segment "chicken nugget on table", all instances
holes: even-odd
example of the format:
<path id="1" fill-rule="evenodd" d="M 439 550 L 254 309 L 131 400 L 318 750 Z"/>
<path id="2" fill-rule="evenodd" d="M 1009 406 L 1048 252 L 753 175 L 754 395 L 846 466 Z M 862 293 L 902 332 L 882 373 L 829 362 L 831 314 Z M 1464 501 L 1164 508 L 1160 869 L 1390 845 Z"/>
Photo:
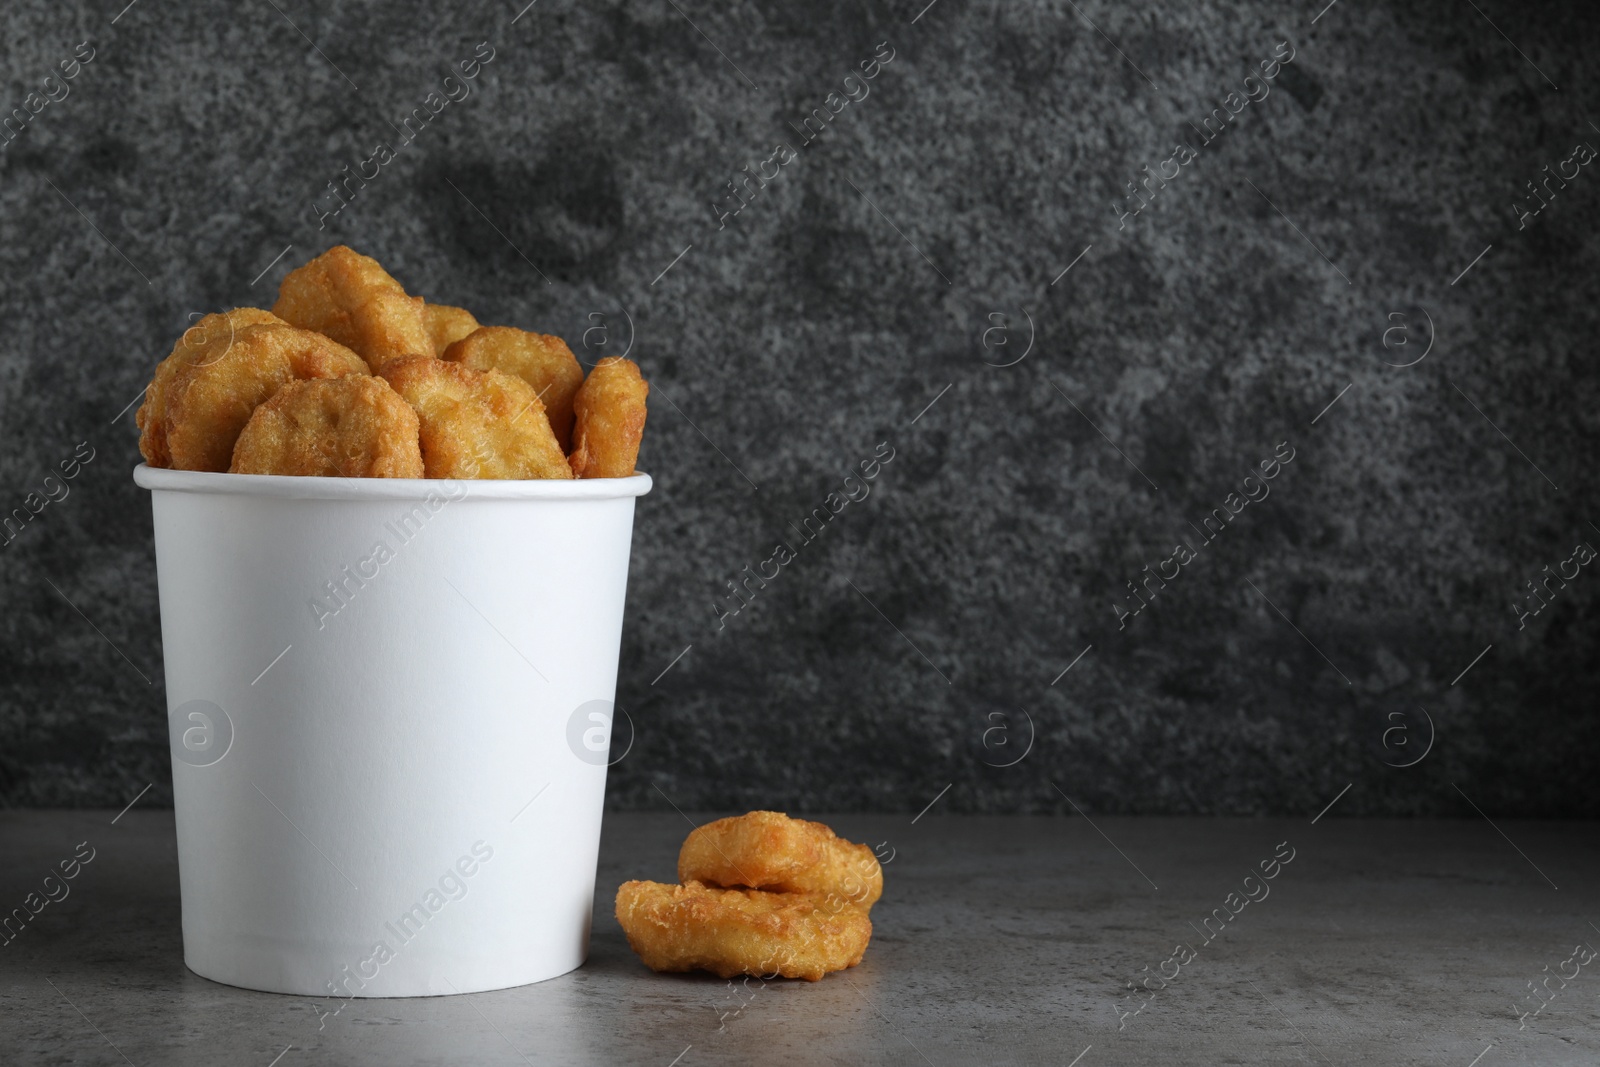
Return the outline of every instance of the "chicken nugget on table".
<path id="1" fill-rule="evenodd" d="M 166 446 L 173 469 L 226 472 L 231 465 L 235 442 L 256 408 L 292 380 L 302 378 L 332 378 L 350 374 L 367 375 L 366 365 L 359 356 L 321 334 L 280 324 L 269 323 L 241 328 L 221 355 L 182 366 L 169 387 L 165 426 Z"/>
<path id="2" fill-rule="evenodd" d="M 459 307 L 429 303 L 424 306 L 425 323 L 433 343 L 433 355 L 442 359 L 449 346 L 479 329 L 480 325 L 471 312 Z"/>
<path id="3" fill-rule="evenodd" d="M 283 324 L 281 319 L 264 310 L 253 308 L 236 308 L 226 312 L 204 316 L 181 336 L 171 352 L 157 367 L 134 419 L 140 431 L 139 448 L 147 463 L 153 467 L 166 468 L 172 465 L 166 437 L 166 421 L 172 386 L 183 368 L 196 364 L 214 362 L 227 354 L 236 339 L 238 331 L 252 325 Z"/>
<path id="4" fill-rule="evenodd" d="M 569 479 L 573 477 L 533 388 L 516 376 L 493 370 L 474 370 L 457 363 L 424 358 L 393 361 L 380 373 L 419 415 L 421 448 L 426 477 L 470 479 Z"/>
<path id="5" fill-rule="evenodd" d="M 602 360 L 591 370 L 574 398 L 575 418 L 569 462 L 577 478 L 617 478 L 631 476 L 634 472 L 647 413 L 646 404 L 649 388 L 634 362 L 620 357 L 609 357 Z"/>
<path id="6" fill-rule="evenodd" d="M 754 811 L 741 816 L 719 819 L 696 828 L 687 836 L 679 852 L 678 871 L 681 882 L 693 880 L 720 887 L 737 886 L 817 895 L 827 907 L 836 909 L 846 904 L 868 909 L 883 895 L 883 868 L 870 848 L 838 837 L 832 829 L 822 823 L 793 819 L 780 812 Z"/>
<path id="7" fill-rule="evenodd" d="M 646 965 L 659 972 L 706 970 L 725 978 L 746 974 L 820 980 L 825 974 L 855 966 L 861 961 L 872 934 L 871 922 L 864 910 L 847 907 L 836 913 L 827 910 L 811 895 L 708 887 L 698 882 L 676 885 L 631 880 L 619 887 L 614 910 L 632 948 Z"/>
<path id="8" fill-rule="evenodd" d="M 450 345 L 441 358 L 476 369 L 494 369 L 516 375 L 531 385 L 540 396 L 553 431 L 564 452 L 571 447 L 574 397 L 585 380 L 582 367 L 565 342 L 559 337 L 530 332 L 510 327 L 482 327 Z"/>
<path id="9" fill-rule="evenodd" d="M 322 333 L 359 354 L 374 373 L 392 359 L 432 355 L 436 349 L 426 323 L 423 300 L 407 295 L 403 287 L 375 260 L 343 246 L 336 246 L 284 276 L 272 313 L 294 326 Z"/>
<path id="10" fill-rule="evenodd" d="M 423 478 L 424 469 L 419 440 L 419 420 L 414 410 L 380 377 L 353 375 L 341 378 L 293 381 L 255 410 L 234 447 L 232 473 L 307 476 Z"/>

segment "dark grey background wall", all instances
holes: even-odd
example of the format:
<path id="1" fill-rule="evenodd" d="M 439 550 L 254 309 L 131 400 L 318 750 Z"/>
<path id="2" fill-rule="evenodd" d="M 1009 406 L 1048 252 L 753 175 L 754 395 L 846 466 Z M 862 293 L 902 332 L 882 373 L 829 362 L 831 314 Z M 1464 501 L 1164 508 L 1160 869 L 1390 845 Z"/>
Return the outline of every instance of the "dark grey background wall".
<path id="1" fill-rule="evenodd" d="M 340 241 L 380 258 L 412 291 L 499 322 L 563 333 L 586 358 L 629 350 L 655 385 L 642 465 L 657 481 L 639 509 L 619 697 L 634 738 L 610 779 L 616 806 L 697 808 L 1061 810 L 1312 814 L 1347 786 L 1340 813 L 1594 814 L 1600 575 L 1575 546 L 1597 542 L 1595 325 L 1600 175 L 1574 147 L 1600 144 L 1590 67 L 1600 22 L 1585 3 L 1186 3 L 775 2 L 205 3 L 7 4 L 2 105 L 29 118 L 0 155 L 0 503 L 9 513 L 77 451 L 94 457 L 0 552 L 0 800 L 9 805 L 112 805 L 171 802 L 149 499 L 129 479 L 137 455 L 130 403 L 193 315 L 241 304 L 269 305 L 286 270 Z M 482 42 L 494 58 L 408 145 L 395 129 Z M 865 460 L 892 453 L 863 499 L 845 504 L 810 545 L 794 529 Z M 783 142 L 795 158 L 719 229 L 729 179 Z M 1294 456 L 1207 545 L 1195 529 L 1274 452 Z M 387 141 L 397 155 L 334 216 L 327 185 Z M 1138 614 L 1127 583 L 1167 564 L 1180 538 L 1199 550 Z M 726 586 L 782 540 L 796 557 L 740 602 Z M 1126 186 L 1145 168 L 1176 175 L 1137 216 Z M 40 88 L 83 41 L 93 55 L 53 101 Z M 893 58 L 847 103 L 844 78 L 877 53 Z M 1270 83 L 1244 80 L 1285 41 L 1295 54 Z M 839 113 L 812 144 L 795 127 L 830 102 Z M 1536 615 L 1526 584 L 1572 568 Z M 1209 144 L 1197 128 L 1215 107 L 1239 112 Z M 1542 211 L 1526 183 L 1565 172 Z"/>

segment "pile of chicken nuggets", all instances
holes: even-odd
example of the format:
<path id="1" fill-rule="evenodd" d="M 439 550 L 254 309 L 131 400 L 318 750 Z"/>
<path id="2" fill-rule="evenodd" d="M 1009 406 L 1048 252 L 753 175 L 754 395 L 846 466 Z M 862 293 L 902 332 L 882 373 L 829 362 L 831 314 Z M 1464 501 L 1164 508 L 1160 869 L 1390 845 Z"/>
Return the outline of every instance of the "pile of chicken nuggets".
<path id="1" fill-rule="evenodd" d="M 871 937 L 870 909 L 883 893 L 882 867 L 869 847 L 839 838 L 828 826 L 769 811 L 756 811 L 699 826 L 684 841 L 678 858 L 679 885 L 629 880 L 618 889 L 615 912 L 632 948 L 647 966 L 658 972 L 710 971 L 726 979 L 739 974 L 820 980 L 825 974 L 858 965 Z"/>
<path id="2" fill-rule="evenodd" d="M 338 245 L 285 276 L 272 312 L 246 307 L 207 316 L 185 334 L 157 369 L 137 415 L 141 452 L 150 466 L 183 470 L 301 476 L 479 479 L 617 478 L 633 475 L 645 421 L 648 388 L 633 361 L 602 359 L 587 375 L 562 338 L 501 326 L 481 326 L 470 312 L 412 297 L 377 261 Z"/>

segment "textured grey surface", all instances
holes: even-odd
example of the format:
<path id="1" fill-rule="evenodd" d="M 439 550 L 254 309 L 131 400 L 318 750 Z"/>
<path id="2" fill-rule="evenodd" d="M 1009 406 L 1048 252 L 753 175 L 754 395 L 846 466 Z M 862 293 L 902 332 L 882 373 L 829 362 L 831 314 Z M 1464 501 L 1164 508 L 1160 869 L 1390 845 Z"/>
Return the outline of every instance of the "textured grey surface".
<path id="1" fill-rule="evenodd" d="M 0 553 L 0 803 L 119 806 L 152 782 L 148 803 L 171 803 L 148 500 L 128 477 L 137 456 L 128 405 L 192 315 L 244 303 L 268 304 L 289 267 L 340 240 L 378 257 L 414 291 L 500 322 L 563 333 L 589 357 L 629 347 L 655 385 L 643 461 L 657 487 L 640 505 L 619 697 L 638 735 L 612 776 L 612 805 L 781 808 L 917 811 L 937 793 L 955 811 L 1068 810 L 1053 781 L 1091 812 L 1309 813 L 1350 780 L 1349 812 L 1471 814 L 1450 781 L 1492 814 L 1596 815 L 1600 794 L 1571 785 L 1600 755 L 1595 715 L 1598 579 L 1588 567 L 1522 630 L 1510 603 L 1596 531 L 1595 231 L 1600 179 L 1588 165 L 1520 230 L 1513 202 L 1584 139 L 1600 145 L 1586 61 L 1600 25 L 1587 3 L 1264 4 L 880 3 L 310 3 L 58 5 L 29 0 L 0 14 L 6 109 L 19 104 L 86 39 L 95 56 L 0 154 L 0 508 L 20 507 L 83 441 L 95 457 Z M 1282 441 L 1296 457 L 1147 608 L 1118 628 L 1130 581 L 1161 560 Z M 746 608 L 718 624 L 731 578 L 761 561 L 883 441 L 896 457 Z M 330 181 L 368 157 L 481 41 L 495 58 L 321 230 Z M 1194 127 L 1287 39 L 1294 61 L 1208 145 Z M 812 145 L 794 131 L 883 41 L 894 57 Z M 798 155 L 722 230 L 712 209 L 737 167 L 759 168 L 782 140 Z M 1158 169 L 1180 139 L 1198 151 L 1146 211 L 1119 224 L 1115 202 L 1142 165 Z M 1427 740 L 1421 707 L 1438 729 L 1425 762 L 1396 772 Z"/>
<path id="2" fill-rule="evenodd" d="M 1600 872 L 1594 824 L 1505 822 L 1512 847 L 1482 820 L 1232 819 L 990 817 L 861 815 L 830 819 L 842 834 L 888 845 L 884 897 L 873 910 L 874 938 L 861 966 L 814 983 L 652 975 L 632 955 L 610 911 L 615 886 L 629 877 L 673 878 L 676 849 L 688 827 L 677 814 L 611 813 L 604 831 L 590 960 L 577 972 L 528 987 L 456 997 L 338 1003 L 234 990 L 183 969 L 172 814 L 135 809 L 111 826 L 112 811 L 0 813 L 0 848 L 19 863 L 0 874 L 0 902 L 11 908 L 83 840 L 97 850 L 66 896 L 0 950 L 0 1059 L 9 1064 L 121 1063 L 148 1064 L 634 1064 L 658 1067 L 748 1063 L 1105 1065 L 1166 1063 L 1451 1065 L 1490 1064 L 1591 1065 L 1600 1057 L 1596 1012 L 1600 960 L 1576 963 L 1574 944 L 1600 944 L 1580 898 Z M 1193 929 L 1242 886 L 1261 899 L 1243 904 L 1208 944 Z M 1247 884 L 1244 876 L 1275 855 L 1290 856 L 1270 881 Z M 1126 986 L 1148 979 L 1156 995 L 1141 1006 Z M 1169 964 L 1178 943 L 1194 952 L 1187 965 Z M 1525 1002 L 1542 982 L 1550 994 Z"/>

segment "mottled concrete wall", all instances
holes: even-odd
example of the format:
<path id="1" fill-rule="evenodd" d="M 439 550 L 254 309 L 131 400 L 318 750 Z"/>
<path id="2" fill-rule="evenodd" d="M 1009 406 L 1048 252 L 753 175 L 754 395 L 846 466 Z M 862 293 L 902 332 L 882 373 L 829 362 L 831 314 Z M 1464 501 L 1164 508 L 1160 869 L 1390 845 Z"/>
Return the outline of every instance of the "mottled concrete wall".
<path id="1" fill-rule="evenodd" d="M 638 515 L 619 699 L 637 733 L 611 778 L 616 806 L 923 809 L 1109 811 L 1314 813 L 1352 782 L 1339 813 L 1448 813 L 1597 814 L 1581 776 L 1600 760 L 1594 705 L 1600 571 L 1587 565 L 1534 616 L 1525 583 L 1596 542 L 1595 269 L 1600 174 L 1573 147 L 1600 142 L 1585 64 L 1598 43 L 1590 5 L 1304 3 L 739 3 L 661 0 L 471 4 L 167 4 L 70 9 L 33 1 L 4 12 L 4 107 L 21 106 L 83 41 L 93 53 L 0 154 L 0 488 L 9 511 L 77 453 L 76 475 L 1 552 L 0 800 L 18 806 L 171 800 L 149 501 L 128 476 L 137 456 L 130 404 L 191 314 L 270 301 L 287 269 L 337 241 L 376 255 L 416 293 L 636 358 L 656 387 L 642 464 L 657 480 Z M 366 158 L 483 41 L 494 58 L 337 216 L 325 185 Z M 893 455 L 861 486 L 809 545 L 794 528 L 873 457 Z M 795 555 L 744 603 L 725 585 L 783 541 Z M 735 215 L 725 185 L 744 164 L 774 177 Z M 1526 186 L 1546 165 L 1572 175 L 1541 211 Z M 1126 194 L 1142 167 L 1171 178 L 1147 206 Z M 1177 572 L 1139 613 L 1128 581 Z M 1244 481 L 1260 461 L 1293 454 L 1269 482 Z M 827 131 L 806 144 L 803 117 L 832 107 Z M 1230 521 L 1202 546 L 1197 528 L 1214 507 Z"/>

